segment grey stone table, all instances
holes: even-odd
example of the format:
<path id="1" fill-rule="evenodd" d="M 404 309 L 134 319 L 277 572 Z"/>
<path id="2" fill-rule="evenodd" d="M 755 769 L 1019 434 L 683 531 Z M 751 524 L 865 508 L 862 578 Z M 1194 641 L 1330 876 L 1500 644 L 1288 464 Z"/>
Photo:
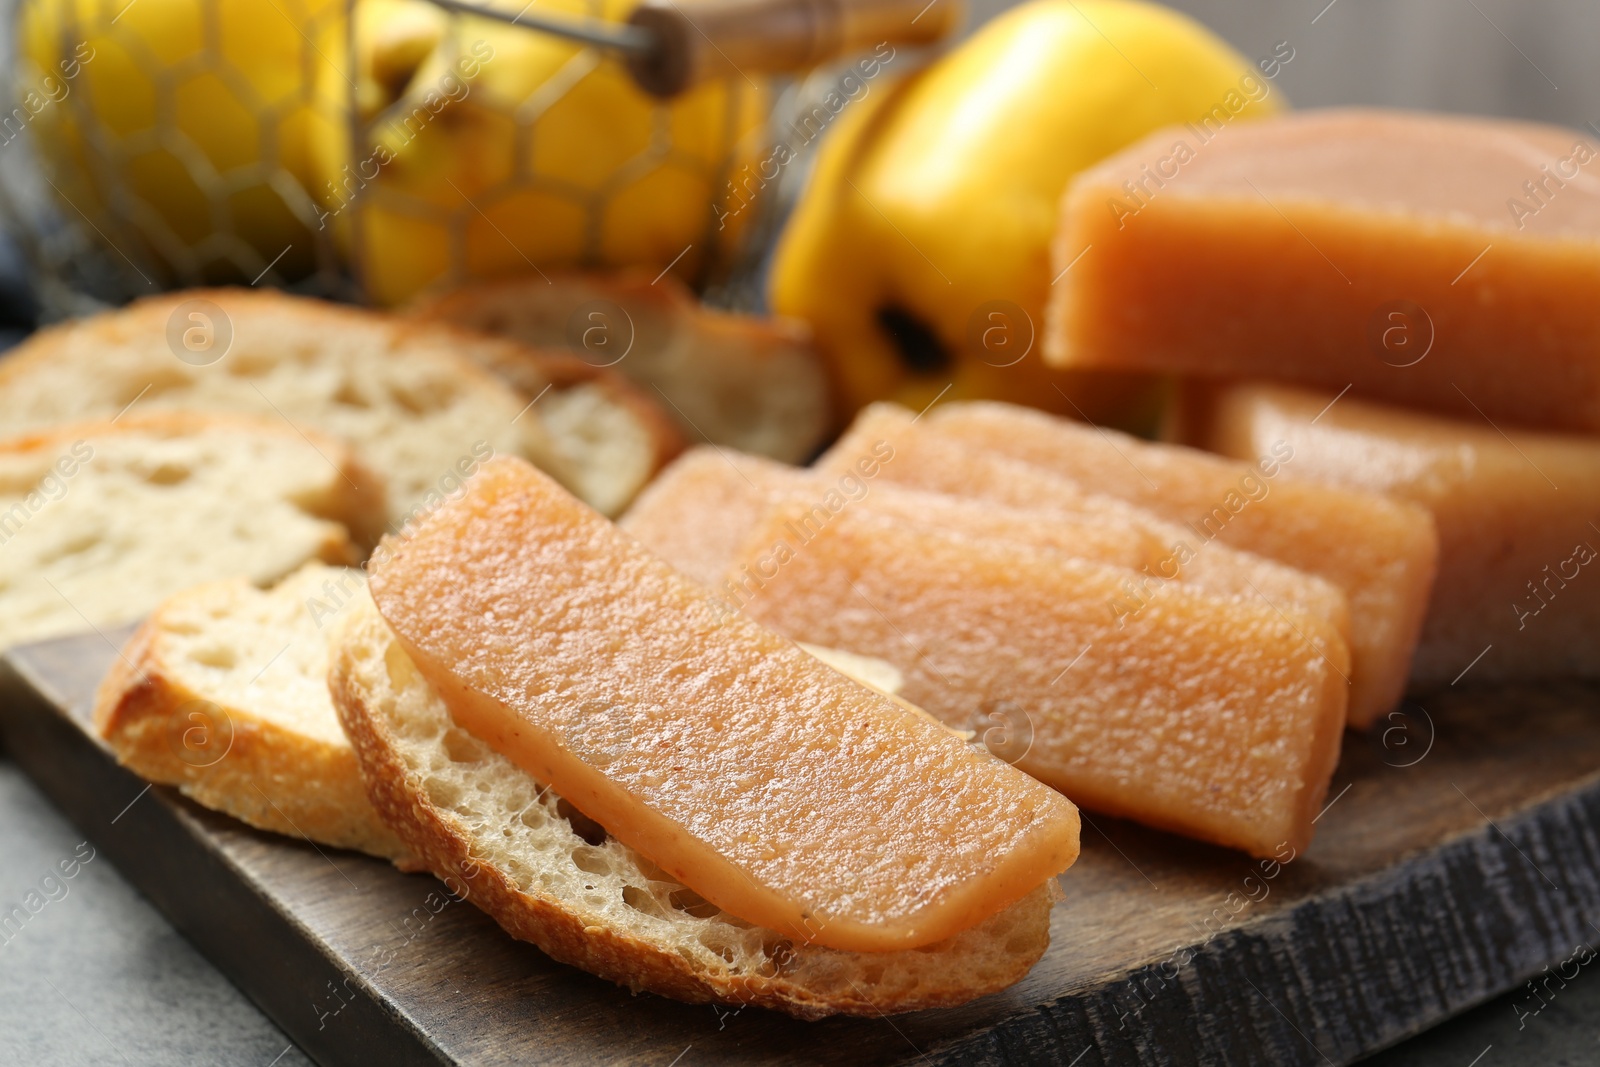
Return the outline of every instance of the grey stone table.
<path id="1" fill-rule="evenodd" d="M 312 1062 L 160 916 L 35 788 L 17 765 L 0 756 L 0 1063 L 42 1067 L 83 1064 L 171 1065 L 196 1064 L 236 1067 L 301 1067 Z M 1384 1067 L 1502 1067 L 1524 1064 L 1576 1067 L 1600 1063 L 1600 958 L 1586 965 L 1580 955 L 1549 962 L 1568 979 L 1550 978 L 1536 994 L 1526 989 L 1489 1003 L 1369 1061 Z M 34 891 L 45 904 L 22 922 L 4 916 Z"/>
<path id="2" fill-rule="evenodd" d="M 0 757 L 0 1063 L 31 1067 L 90 1064 L 167 1065 L 205 1064 L 220 1067 L 307 1067 L 312 1062 L 159 915 L 40 793 L 14 763 Z M 24 921 L 5 917 L 34 891 L 45 904 Z"/>

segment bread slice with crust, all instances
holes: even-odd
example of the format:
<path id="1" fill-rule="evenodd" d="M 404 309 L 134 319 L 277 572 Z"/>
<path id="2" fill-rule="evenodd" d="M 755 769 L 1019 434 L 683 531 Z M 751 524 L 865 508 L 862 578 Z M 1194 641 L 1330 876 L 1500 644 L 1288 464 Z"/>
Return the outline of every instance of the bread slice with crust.
<path id="1" fill-rule="evenodd" d="M 829 381 L 803 324 L 796 321 L 730 313 L 705 307 L 675 279 L 631 272 L 609 274 L 571 272 L 471 284 L 419 302 L 409 310 L 420 320 L 449 323 L 517 340 L 542 351 L 576 354 L 582 363 L 614 367 L 660 401 L 686 436 L 793 463 L 805 462 L 819 448 L 834 422 Z"/>
<path id="2" fill-rule="evenodd" d="M 344 440 L 389 483 L 389 513 L 362 535 L 370 543 L 385 524 L 399 524 L 415 505 L 450 481 L 459 462 L 486 449 L 531 460 L 600 510 L 615 514 L 677 449 L 678 440 L 664 432 L 665 416 L 639 417 L 654 404 L 620 379 L 576 374 L 567 361 L 554 360 L 507 340 L 313 299 L 254 289 L 213 289 L 162 294 L 120 309 L 42 330 L 17 347 L 0 366 L 0 436 L 67 421 L 118 416 L 121 411 L 194 410 L 248 413 L 274 419 L 298 431 L 326 433 Z M 522 367 L 525 380 L 547 367 L 548 395 L 524 395 L 494 373 L 512 365 Z"/>
<path id="3" fill-rule="evenodd" d="M 682 451 L 686 440 L 662 406 L 614 370 L 593 366 L 567 353 L 538 350 L 517 342 L 486 337 L 475 338 L 466 350 L 473 359 L 529 399 L 543 424 L 578 497 L 608 516 L 620 513 L 661 467 Z"/>
<path id="4" fill-rule="evenodd" d="M 141 624 L 100 686 L 94 709 L 94 726 L 122 764 L 150 781 L 174 785 L 193 801 L 259 828 L 391 859 L 404 859 L 408 854 L 365 797 L 352 748 L 339 725 L 326 685 L 330 640 L 338 613 L 364 591 L 362 571 L 311 563 L 265 592 L 240 578 L 202 584 L 170 597 Z"/>
<path id="5" fill-rule="evenodd" d="M 166 413 L 124 416 L 113 422 L 70 424 L 0 443 L 0 646 L 134 621 L 173 593 L 203 581 L 237 574 L 256 584 L 272 583 L 312 559 L 348 565 L 364 555 L 345 524 L 382 510 L 382 482 L 336 439 L 249 417 Z"/>
<path id="6" fill-rule="evenodd" d="M 868 1016 L 959 1004 L 1005 988 L 1024 976 L 1048 946 L 1048 917 L 1056 890 L 1054 880 L 979 925 L 924 949 L 881 953 L 853 953 L 794 943 L 716 909 L 577 813 L 550 790 L 454 723 L 447 707 L 406 655 L 367 596 L 347 611 L 330 669 L 329 686 L 374 806 L 429 869 L 485 911 L 513 936 L 536 944 L 548 955 L 620 984 L 693 1003 L 754 1004 L 809 1019 L 840 1013 Z"/>

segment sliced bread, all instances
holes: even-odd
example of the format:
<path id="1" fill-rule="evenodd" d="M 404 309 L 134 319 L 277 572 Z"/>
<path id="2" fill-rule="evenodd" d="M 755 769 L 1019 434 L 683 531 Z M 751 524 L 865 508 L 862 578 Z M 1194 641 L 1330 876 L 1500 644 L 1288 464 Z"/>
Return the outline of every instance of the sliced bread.
<path id="1" fill-rule="evenodd" d="M 617 372 L 590 365 L 567 353 L 536 350 L 522 343 L 485 337 L 475 338 L 466 352 L 535 405 L 538 415 L 576 495 L 606 515 L 618 515 L 666 462 L 680 453 L 686 440 L 662 406 Z"/>
<path id="2" fill-rule="evenodd" d="M 703 307 L 676 279 L 627 273 L 562 273 L 475 284 L 427 299 L 410 309 L 418 319 L 447 322 L 514 339 L 542 350 L 575 353 L 586 365 L 613 366 L 663 402 L 686 436 L 793 463 L 808 460 L 834 425 L 829 382 L 803 325 L 794 321 L 728 313 Z"/>
<path id="3" fill-rule="evenodd" d="M 521 456 L 539 465 L 599 509 L 615 513 L 677 447 L 656 426 L 634 425 L 646 399 L 634 395 L 625 411 L 610 400 L 624 387 L 614 382 L 599 390 L 591 379 L 575 382 L 565 363 L 552 375 L 550 396 L 525 396 L 485 368 L 516 364 L 541 365 L 547 359 L 509 341 L 322 301 L 251 289 L 189 290 L 140 300 L 129 307 L 39 331 L 0 364 L 0 434 L 8 435 L 70 420 L 113 417 L 126 410 L 198 410 L 244 412 L 271 417 L 298 431 L 320 431 L 346 440 L 389 483 L 389 512 L 377 526 L 401 524 L 414 504 L 452 485 L 458 463 L 490 452 Z M 590 420 L 595 409 L 606 410 L 606 425 L 626 424 L 632 432 L 625 447 L 606 435 L 597 449 Z"/>
<path id="4" fill-rule="evenodd" d="M 370 805 L 363 790 L 354 755 L 335 714 L 326 684 L 330 640 L 337 615 L 365 589 L 362 571 L 310 563 L 265 592 L 238 578 L 204 584 L 169 597 L 137 630 L 97 692 L 94 725 L 122 764 L 150 781 L 174 785 L 198 803 L 263 829 L 392 859 L 404 858 L 405 850 Z"/>
<path id="5" fill-rule="evenodd" d="M 272 583 L 310 560 L 354 564 L 363 554 L 343 524 L 353 516 L 381 510 L 381 480 L 359 464 L 348 448 L 333 439 L 248 417 L 166 413 L 63 426 L 0 444 L 0 646 L 134 621 L 173 593 L 203 581 L 237 575 L 257 584 Z"/>
<path id="6" fill-rule="evenodd" d="M 694 1003 L 756 1004 L 808 1019 L 839 1013 L 869 1015 L 953 1005 L 1002 989 L 1024 976 L 1048 946 L 1048 918 L 1055 891 L 1053 880 L 990 919 L 943 942 L 917 950 L 861 954 L 794 943 L 718 910 L 570 808 L 560 797 L 454 723 L 447 707 L 407 656 L 365 595 L 345 613 L 328 680 L 335 706 L 355 749 L 370 799 L 406 845 L 456 893 L 473 901 L 515 937 L 534 943 L 552 957 L 621 984 Z"/>

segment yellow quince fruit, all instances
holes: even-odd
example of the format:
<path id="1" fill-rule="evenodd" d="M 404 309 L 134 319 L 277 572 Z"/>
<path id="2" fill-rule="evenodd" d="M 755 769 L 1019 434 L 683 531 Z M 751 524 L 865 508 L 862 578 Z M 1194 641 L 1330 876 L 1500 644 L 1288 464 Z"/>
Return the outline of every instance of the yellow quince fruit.
<path id="1" fill-rule="evenodd" d="M 324 215 L 369 300 L 390 306 L 432 286 L 579 265 L 666 269 L 691 280 L 738 243 L 743 224 L 719 225 L 729 172 L 756 154 L 768 107 L 765 88 L 741 78 L 707 84 L 666 102 L 641 93 L 615 57 L 553 36 L 474 17 L 447 17 L 423 0 L 361 0 L 357 8 L 356 122 L 361 131 L 353 140 L 349 120 L 319 123 L 310 140 Z M 634 0 L 603 0 L 598 11 L 585 0 L 543 0 L 542 13 L 620 21 Z M 324 70 L 318 88 L 326 101 L 350 100 L 351 86 Z M 346 45 L 340 28 L 321 47 L 342 55 Z M 502 4 L 514 14 L 521 3 Z"/>
<path id="2" fill-rule="evenodd" d="M 270 264 L 280 279 L 298 278 L 315 267 L 314 213 L 305 148 L 314 72 L 330 63 L 312 45 L 323 26 L 342 17 L 344 0 L 155 0 L 109 4 L 96 0 L 22 0 L 16 25 L 18 58 L 11 88 L 20 108 L 11 117 L 33 130 L 43 166 L 65 217 L 105 244 L 111 262 L 139 264 L 150 284 L 192 284 L 250 280 Z"/>
<path id="3" fill-rule="evenodd" d="M 1131 0 L 1032 0 L 998 17 L 934 64 L 849 106 L 819 153 L 816 169 L 780 239 L 768 287 L 774 312 L 807 320 L 832 367 L 845 412 L 882 398 L 920 408 L 939 397 L 1001 399 L 1136 429 L 1147 428 L 1160 398 L 1154 380 L 1138 376 L 1056 371 L 1044 365 L 1038 336 L 1052 279 L 1050 251 L 1061 196 L 1074 174 L 1160 127 L 1187 122 L 1226 123 L 1278 110 L 1281 99 L 1261 72 L 1195 21 L 1159 5 Z"/>

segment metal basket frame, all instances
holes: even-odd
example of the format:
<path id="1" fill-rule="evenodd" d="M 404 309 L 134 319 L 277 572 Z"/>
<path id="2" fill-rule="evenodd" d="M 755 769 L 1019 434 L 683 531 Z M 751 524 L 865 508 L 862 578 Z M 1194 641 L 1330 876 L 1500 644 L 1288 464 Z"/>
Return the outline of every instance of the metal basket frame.
<path id="1" fill-rule="evenodd" d="M 159 127 L 138 134 L 137 150 L 163 150 L 182 161 L 191 174 L 216 179 L 223 195 L 254 184 L 269 186 L 313 241 L 314 268 L 293 279 L 277 270 L 288 248 L 273 260 L 236 234 L 231 220 L 214 213 L 207 237 L 191 245 L 172 233 L 153 207 L 112 178 L 111 162 L 132 157 L 126 144 L 89 144 L 91 165 L 104 168 L 94 177 L 111 213 L 128 232 L 107 232 L 74 206 L 39 156 L 30 126 L 0 148 L 0 218 L 30 264 L 42 318 L 49 320 L 85 313 L 166 288 L 223 283 L 273 286 L 344 301 L 366 302 L 361 255 L 341 256 L 330 227 L 318 226 L 324 204 L 279 162 L 277 121 L 294 109 L 318 104 L 307 76 L 295 97 L 277 103 L 282 112 L 262 126 L 259 159 L 251 166 L 219 173 L 205 154 L 178 129 Z M 699 242 L 710 250 L 688 282 L 715 303 L 749 308 L 761 304 L 760 275 L 787 207 L 805 176 L 806 165 L 789 167 L 756 198 L 738 245 L 720 254 L 717 230 L 740 158 L 741 142 L 734 136 L 749 88 L 732 79 L 725 100 L 724 151 L 708 174 L 713 193 Z M 603 203 L 617 189 L 675 158 L 668 132 L 669 105 L 657 104 L 650 146 L 595 189 L 563 188 L 558 179 L 532 173 L 521 145 L 510 184 L 490 191 L 535 190 L 582 202 L 587 231 L 580 267 L 596 265 Z M 173 67 L 150 56 L 147 70 L 168 103 L 176 86 L 199 71 L 229 71 L 212 0 L 199 0 L 205 36 L 200 52 Z M 610 58 L 593 46 L 579 46 L 558 73 L 517 106 L 517 137 L 533 137 L 533 122 L 572 85 Z M 832 86 L 837 74 L 823 69 L 804 79 L 771 81 L 766 137 L 774 140 L 783 118 Z M 363 159 L 380 128 L 415 103 L 407 93 L 365 121 L 360 115 L 357 79 L 349 77 L 345 105 L 351 160 Z M 465 255 L 467 223 L 482 210 L 463 194 L 464 206 L 446 221 L 451 251 L 450 285 L 469 280 Z M 370 206 L 406 195 L 373 183 L 374 195 L 359 195 L 350 206 L 350 248 L 362 249 Z M 344 63 L 353 75 L 358 69 L 363 40 L 356 17 L 359 0 L 344 0 L 327 8 L 346 20 Z M 57 105 L 73 108 L 85 141 L 103 137 L 86 92 L 69 92 Z M 88 38 L 73 9 L 63 26 L 63 55 Z M 459 52 L 463 16 L 452 5 L 434 3 L 450 17 L 449 48 Z M 8 33 L 15 28 L 23 0 L 2 5 Z M 20 42 L 10 39 L 11 69 L 20 76 Z M 231 88 L 246 100 L 253 91 L 242 77 Z M 232 264 L 233 274 L 205 270 L 220 259 Z M 317 48 L 308 27 L 297 26 L 312 52 Z M 163 253 L 158 263 L 142 254 L 148 245 Z M 584 0 L 592 15 L 600 15 L 600 0 Z M 218 194 L 207 191 L 215 212 Z"/>

